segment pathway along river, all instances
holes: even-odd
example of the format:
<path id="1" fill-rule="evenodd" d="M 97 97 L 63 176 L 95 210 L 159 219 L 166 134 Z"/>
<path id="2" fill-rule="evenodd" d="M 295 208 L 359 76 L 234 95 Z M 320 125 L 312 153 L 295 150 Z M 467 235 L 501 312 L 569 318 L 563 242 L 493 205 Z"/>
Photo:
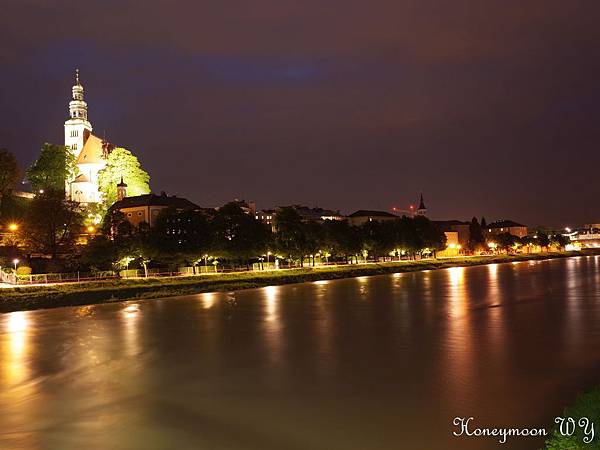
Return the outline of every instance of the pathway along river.
<path id="1" fill-rule="evenodd" d="M 472 415 L 479 426 L 550 427 L 554 417 L 581 391 L 600 381 L 600 256 L 534 262 L 524 262 L 268 287 L 230 293 L 201 294 L 170 299 L 0 314 L 0 449 L 156 449 L 259 450 L 532 449 L 541 447 L 542 439 L 512 438 L 503 446 L 493 438 L 453 438 L 452 418 Z"/>

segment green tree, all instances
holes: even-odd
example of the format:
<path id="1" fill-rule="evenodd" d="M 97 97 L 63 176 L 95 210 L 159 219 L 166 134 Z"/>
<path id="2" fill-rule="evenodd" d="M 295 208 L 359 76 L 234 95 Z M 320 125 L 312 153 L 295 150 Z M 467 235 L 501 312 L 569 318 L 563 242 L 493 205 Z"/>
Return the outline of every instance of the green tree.
<path id="1" fill-rule="evenodd" d="M 46 254 L 54 258 L 60 253 L 72 252 L 77 235 L 81 231 L 82 219 L 78 205 L 65 199 L 64 190 L 48 190 L 33 199 L 24 218 L 20 231 L 20 236 L 29 251 Z"/>
<path id="2" fill-rule="evenodd" d="M 323 232 L 322 249 L 326 251 L 335 257 L 343 257 L 346 262 L 353 256 L 361 252 L 362 248 L 362 243 L 359 232 L 356 228 L 349 225 L 348 221 L 331 220 L 327 220 L 322 224 Z"/>
<path id="3" fill-rule="evenodd" d="M 418 216 L 413 219 L 417 233 L 423 241 L 423 249 L 428 248 L 432 253 L 435 258 L 437 251 L 440 251 L 446 248 L 446 236 L 436 224 L 423 216 Z"/>
<path id="4" fill-rule="evenodd" d="M 499 248 L 503 249 L 508 254 L 515 243 L 519 240 L 517 236 L 512 235 L 509 233 L 502 233 L 497 235 L 495 239 L 497 243 Z"/>
<path id="5" fill-rule="evenodd" d="M 64 146 L 45 143 L 42 148 L 39 157 L 34 163 L 26 172 L 26 176 L 32 187 L 36 191 L 43 191 L 50 190 L 62 192 L 64 193 L 67 181 L 73 178 L 75 170 L 75 159 L 72 153 Z"/>
<path id="6" fill-rule="evenodd" d="M 471 251 L 475 251 L 485 249 L 485 240 L 483 232 L 482 227 L 478 222 L 476 217 L 473 217 L 471 222 L 469 225 L 469 237 L 468 246 Z"/>
<path id="7" fill-rule="evenodd" d="M 541 230 L 538 230 L 534 238 L 537 245 L 539 245 L 541 249 L 546 249 L 546 252 L 548 249 L 549 244 L 550 246 L 550 240 L 547 234 Z"/>
<path id="8" fill-rule="evenodd" d="M 211 223 L 203 212 L 194 210 L 187 210 L 181 211 L 174 208 L 165 208 L 159 214 L 151 231 L 154 240 L 165 255 L 170 255 L 170 261 L 172 265 L 187 261 L 193 263 L 202 259 L 204 255 L 211 253 L 213 244 Z"/>
<path id="9" fill-rule="evenodd" d="M 221 256 L 230 260 L 235 260 L 245 262 L 248 266 L 250 260 L 266 253 L 268 247 L 270 242 L 271 234 L 269 229 L 266 225 L 259 221 L 252 215 L 246 214 L 237 203 L 233 202 L 220 207 L 216 214 L 212 222 L 214 242 L 213 248 Z"/>
<path id="10" fill-rule="evenodd" d="M 90 240 L 90 242 L 83 248 L 80 261 L 82 265 L 88 268 L 93 272 L 95 271 L 112 270 L 116 269 L 116 263 L 118 259 L 118 250 L 116 242 L 103 235 L 99 235 Z"/>
<path id="11" fill-rule="evenodd" d="M 279 252 L 286 256 L 288 261 L 299 260 L 303 263 L 305 254 L 304 251 L 306 238 L 304 229 L 301 218 L 297 212 L 293 207 L 283 207 L 278 210 L 274 216 L 275 234 L 275 244 Z"/>
<path id="12" fill-rule="evenodd" d="M 111 151 L 106 160 L 106 166 L 99 172 L 98 177 L 99 189 L 103 196 L 103 203 L 106 210 L 117 200 L 117 184 L 123 179 L 127 186 L 127 196 L 134 196 L 146 194 L 150 192 L 149 183 L 150 176 L 143 170 L 136 156 L 129 151 L 123 148 L 116 148 Z"/>
<path id="13" fill-rule="evenodd" d="M 364 245 L 364 250 L 367 250 L 368 254 L 376 258 L 387 255 L 395 249 L 396 238 L 395 231 L 395 224 L 396 220 L 380 222 L 378 221 L 370 221 L 366 222 L 360 227 L 361 231 L 362 241 Z"/>
<path id="14" fill-rule="evenodd" d="M 552 235 L 550 239 L 551 243 L 551 244 L 560 249 L 564 249 L 570 242 L 570 239 L 566 236 L 563 235 L 559 233 Z"/>
<path id="15" fill-rule="evenodd" d="M 18 181 L 20 173 L 17 161 L 14 154 L 5 149 L 0 149 L 0 199 L 4 198 L 13 188 Z"/>

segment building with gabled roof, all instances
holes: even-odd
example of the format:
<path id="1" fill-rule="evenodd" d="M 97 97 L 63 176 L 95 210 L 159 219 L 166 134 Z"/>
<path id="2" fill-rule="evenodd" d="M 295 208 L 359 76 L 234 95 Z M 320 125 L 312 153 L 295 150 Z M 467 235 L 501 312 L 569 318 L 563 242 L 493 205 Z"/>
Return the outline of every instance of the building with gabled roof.
<path id="1" fill-rule="evenodd" d="M 142 223 L 147 223 L 150 227 L 154 226 L 157 217 L 162 209 L 171 208 L 179 211 L 192 210 L 202 210 L 201 207 L 186 199 L 181 197 L 167 195 L 164 191 L 159 196 L 153 193 L 136 196 L 126 197 L 126 184 L 121 181 L 120 185 L 120 199 L 109 208 L 109 213 L 116 211 L 123 213 L 128 221 L 134 226 L 138 226 Z"/>
<path id="2" fill-rule="evenodd" d="M 504 219 L 488 224 L 483 230 L 485 235 L 497 235 L 501 234 L 508 233 L 514 236 L 521 237 L 527 236 L 528 232 L 527 226 L 513 221 Z"/>

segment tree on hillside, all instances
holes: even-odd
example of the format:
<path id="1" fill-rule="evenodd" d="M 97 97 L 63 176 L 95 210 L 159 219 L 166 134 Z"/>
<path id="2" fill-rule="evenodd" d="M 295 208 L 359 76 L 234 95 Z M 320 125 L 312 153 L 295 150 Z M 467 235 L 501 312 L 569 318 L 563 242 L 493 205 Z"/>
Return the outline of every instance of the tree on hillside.
<path id="1" fill-rule="evenodd" d="M 45 143 L 42 148 L 39 157 L 34 163 L 26 172 L 26 176 L 32 187 L 36 191 L 44 191 L 48 190 L 59 191 L 64 193 L 67 181 L 73 177 L 75 170 L 75 159 L 72 153 L 64 146 Z"/>
<path id="2" fill-rule="evenodd" d="M 116 148 L 111 151 L 106 160 L 106 167 L 99 172 L 98 177 L 99 190 L 103 195 L 103 204 L 106 209 L 112 205 L 117 199 L 117 185 L 122 179 L 127 185 L 127 196 L 134 196 L 146 194 L 150 193 L 149 182 L 150 176 L 143 170 L 136 156 L 129 151 L 123 148 Z"/>
<path id="3" fill-rule="evenodd" d="M 82 220 L 77 204 L 66 200 L 63 190 L 47 190 L 33 199 L 27 211 L 20 232 L 20 236 L 29 251 L 48 255 L 54 258 L 60 253 L 72 252 L 77 234 L 81 230 Z"/>
<path id="4" fill-rule="evenodd" d="M 20 176 L 20 172 L 16 158 L 14 154 L 5 149 L 0 149 L 0 200 L 6 196 L 15 185 L 17 183 Z"/>
<path id="5" fill-rule="evenodd" d="M 485 217 L 482 216 L 480 223 L 481 228 L 484 229 L 487 227 L 487 223 Z"/>

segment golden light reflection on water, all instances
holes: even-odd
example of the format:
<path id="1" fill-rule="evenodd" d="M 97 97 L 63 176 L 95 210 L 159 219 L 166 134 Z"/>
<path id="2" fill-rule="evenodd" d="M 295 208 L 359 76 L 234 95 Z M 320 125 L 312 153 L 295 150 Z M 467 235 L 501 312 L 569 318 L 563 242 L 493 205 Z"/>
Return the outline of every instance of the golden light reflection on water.
<path id="1" fill-rule="evenodd" d="M 14 312 L 6 315 L 5 324 L 5 330 L 6 334 L 3 340 L 4 344 L 2 353 L 8 357 L 3 358 L 4 378 L 9 385 L 22 383 L 28 377 L 27 356 L 27 349 L 29 318 L 30 312 Z"/>
<path id="2" fill-rule="evenodd" d="M 268 286 L 260 290 L 264 293 L 264 323 L 265 341 L 268 359 L 272 365 L 278 365 L 281 361 L 282 343 L 283 339 L 282 334 L 282 324 L 279 315 L 281 286 Z"/>
<path id="3" fill-rule="evenodd" d="M 473 353 L 473 332 L 469 313 L 469 298 L 465 280 L 465 267 L 454 267 L 447 270 L 447 306 L 448 310 L 447 331 L 444 347 L 446 372 L 448 385 L 443 395 L 447 397 L 446 401 L 450 404 L 455 411 L 461 410 L 462 405 L 456 403 L 457 399 L 462 399 L 471 387 L 471 383 L 475 381 Z"/>
<path id="4" fill-rule="evenodd" d="M 140 305 L 137 303 L 133 303 L 127 305 L 122 311 L 124 330 L 124 344 L 125 350 L 128 355 L 135 355 L 140 352 L 139 335 L 139 321 L 141 313 Z"/>
<path id="5" fill-rule="evenodd" d="M 201 300 L 203 308 L 205 309 L 209 309 L 213 307 L 215 303 L 217 298 L 217 294 L 215 293 L 206 293 L 200 295 Z"/>
<path id="6" fill-rule="evenodd" d="M 266 321 L 273 321 L 277 319 L 278 297 L 279 286 L 269 286 L 264 289 L 265 293 L 266 305 Z"/>
<path id="7" fill-rule="evenodd" d="M 464 277 L 465 267 L 454 267 L 449 269 L 448 268 L 450 290 L 449 288 L 450 298 L 450 315 L 457 316 L 464 314 L 467 309 L 467 301 L 464 290 Z"/>
<path id="8" fill-rule="evenodd" d="M 31 358 L 30 340 L 31 312 L 14 312 L 9 314 L 0 315 L 0 322 L 2 326 L 0 333 L 0 373 L 1 377 L 0 392 L 0 417 L 2 425 L 0 435 L 5 431 L 12 432 L 7 435 L 8 441 L 0 440 L 0 448 L 13 448 L 10 445 L 15 444 L 15 448 L 35 448 L 31 433 L 26 432 L 36 413 L 35 404 L 31 402 L 34 397 L 35 385 L 30 382 L 31 372 L 30 362 Z M 1 442 L 9 442 L 8 447 L 2 447 Z M 10 442 L 13 436 L 17 441 Z"/>

